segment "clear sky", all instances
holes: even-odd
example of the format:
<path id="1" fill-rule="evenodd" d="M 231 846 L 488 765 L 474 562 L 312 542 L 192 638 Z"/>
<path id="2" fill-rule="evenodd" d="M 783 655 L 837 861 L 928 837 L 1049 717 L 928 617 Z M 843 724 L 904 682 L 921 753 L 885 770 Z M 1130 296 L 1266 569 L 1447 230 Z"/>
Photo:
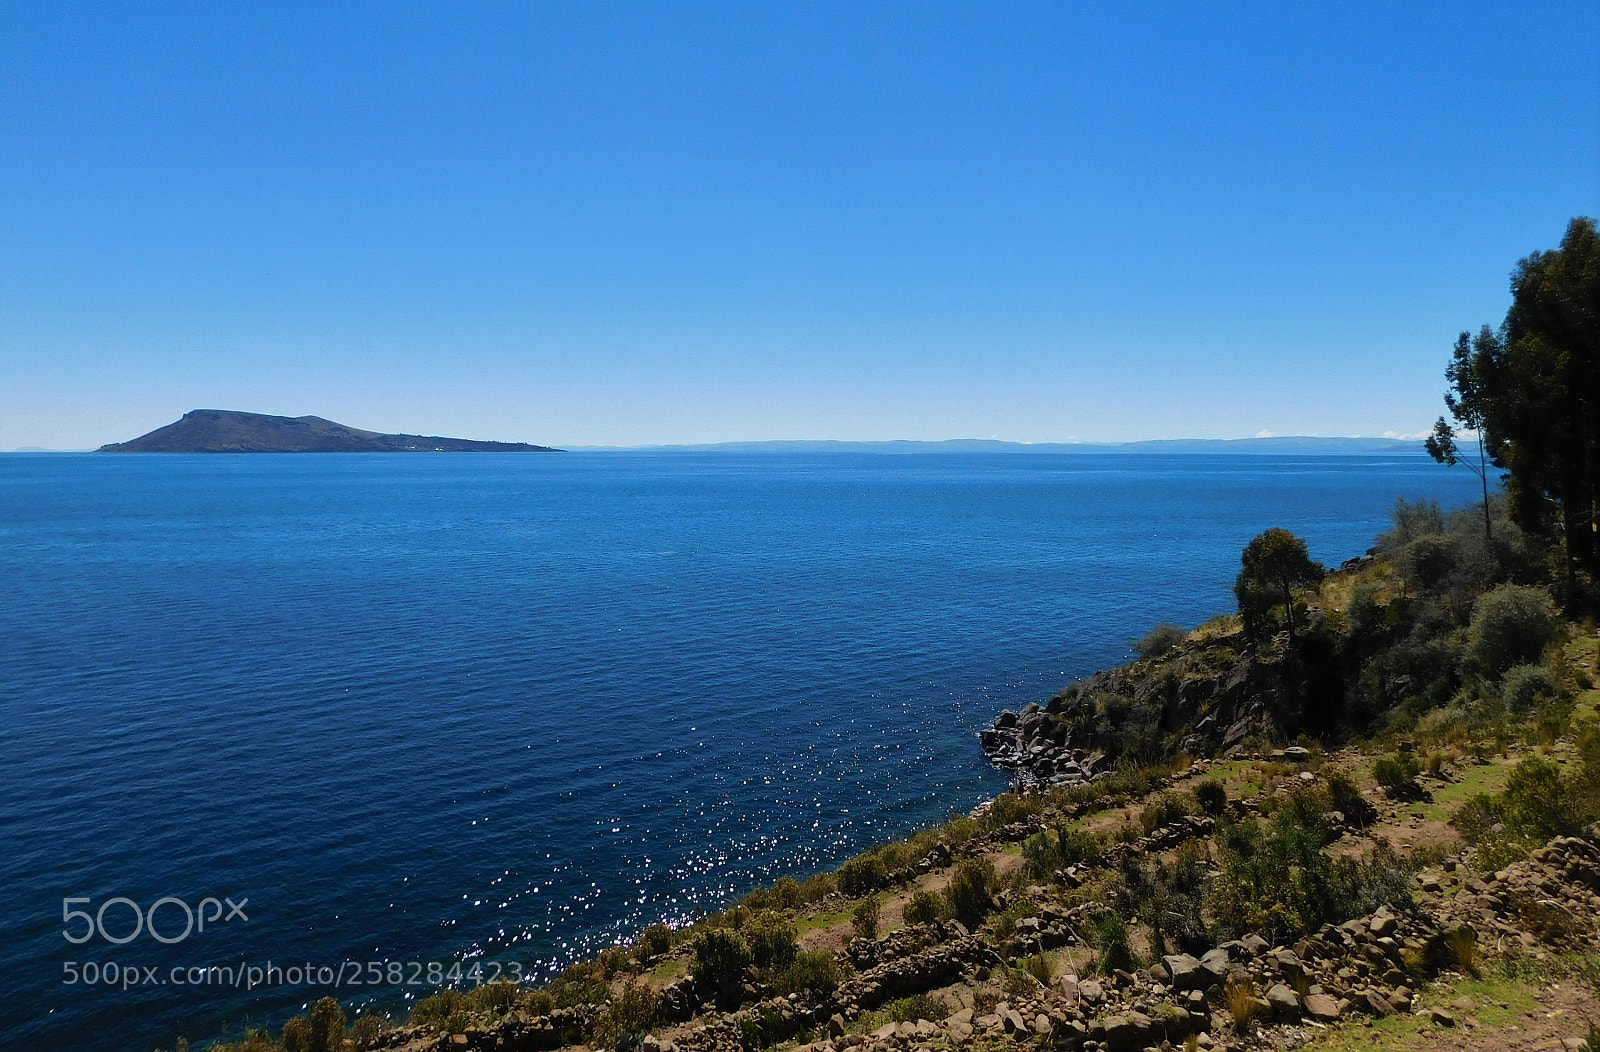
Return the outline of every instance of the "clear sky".
<path id="1" fill-rule="evenodd" d="M 1530 250 L 1555 247 L 1570 216 L 1600 213 L 1600 4 L 1260 4 L 1092 3 L 79 4 L 15 0 L 0 7 L 0 447 L 80 448 L 133 437 L 199 407 L 324 416 L 363 428 L 580 445 L 794 438 L 1083 440 L 1421 432 L 1439 412 L 1443 367 L 1456 332 L 1504 316 L 1509 269 Z"/>

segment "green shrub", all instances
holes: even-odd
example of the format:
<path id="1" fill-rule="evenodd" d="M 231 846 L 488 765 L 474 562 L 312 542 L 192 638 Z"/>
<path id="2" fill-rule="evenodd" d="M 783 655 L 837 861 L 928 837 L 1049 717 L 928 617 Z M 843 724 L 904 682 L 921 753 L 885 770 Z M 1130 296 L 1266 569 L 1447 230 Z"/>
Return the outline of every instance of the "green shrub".
<path id="1" fill-rule="evenodd" d="M 1459 543 L 1451 536 L 1439 533 L 1430 533 L 1415 538 L 1402 548 L 1397 563 L 1408 584 L 1424 592 L 1434 591 L 1455 569 L 1458 558 Z"/>
<path id="2" fill-rule="evenodd" d="M 1115 912 L 1105 912 L 1088 925 L 1088 939 L 1097 950 L 1095 966 L 1100 973 L 1108 975 L 1117 970 L 1131 971 L 1139 966 L 1130 944 L 1128 927 L 1125 920 Z"/>
<path id="3" fill-rule="evenodd" d="M 465 1019 L 464 995 L 456 989 L 447 988 L 417 1002 L 410 1014 L 410 1022 L 414 1025 L 433 1028 L 440 1031 L 457 1028 L 451 1024 Z M 284 1043 L 285 1052 L 306 1052 L 304 1046 L 291 1048 L 286 1023 Z"/>
<path id="4" fill-rule="evenodd" d="M 830 993 L 837 988 L 841 977 L 841 970 L 838 962 L 833 955 L 819 952 L 801 952 L 782 970 L 773 977 L 772 984 L 780 995 L 786 995 L 803 992 Z"/>
<path id="5" fill-rule="evenodd" d="M 881 902 L 876 894 L 868 896 L 858 903 L 852 912 L 852 926 L 857 936 L 867 939 L 874 939 L 878 936 Z"/>
<path id="6" fill-rule="evenodd" d="M 529 1014 L 536 1017 L 550 1014 L 554 1007 L 554 998 L 549 990 L 540 988 L 527 993 L 523 1000 L 523 1005 Z"/>
<path id="7" fill-rule="evenodd" d="M 1082 864 L 1100 857 L 1104 849 L 1103 839 L 1096 835 L 1082 830 L 1057 827 L 1053 830 L 1047 829 L 1023 842 L 1023 852 L 1028 872 L 1037 879 L 1050 879 L 1056 870 Z"/>
<path id="8" fill-rule="evenodd" d="M 1506 584 L 1483 594 L 1474 605 L 1468 630 L 1467 656 L 1478 669 L 1492 675 L 1501 673 L 1515 665 L 1537 663 L 1547 643 L 1553 639 L 1558 622 L 1556 609 L 1549 595 L 1540 587 Z"/>
<path id="9" fill-rule="evenodd" d="M 753 964 L 760 968 L 784 968 L 794 960 L 798 951 L 795 926 L 780 915 L 765 911 L 747 923 L 742 933 L 749 947 Z"/>
<path id="10" fill-rule="evenodd" d="M 830 873 L 820 873 L 809 877 L 800 884 L 800 901 L 804 904 L 814 903 L 837 893 L 839 889 L 836 878 Z"/>
<path id="11" fill-rule="evenodd" d="M 772 889 L 770 898 L 772 907 L 776 909 L 792 909 L 801 904 L 801 896 L 800 887 L 793 877 L 785 876 L 776 881 Z"/>
<path id="12" fill-rule="evenodd" d="M 1153 832 L 1193 813 L 1195 809 L 1191 799 L 1179 794 L 1167 792 L 1158 795 L 1140 811 L 1140 823 L 1146 835 Z"/>
<path id="13" fill-rule="evenodd" d="M 1185 641 L 1188 635 L 1186 630 L 1174 624 L 1164 622 L 1154 627 L 1147 633 L 1132 643 L 1132 647 L 1141 659 L 1151 659 L 1164 655 Z"/>
<path id="14" fill-rule="evenodd" d="M 629 978 L 621 991 L 611 998 L 596 1027 L 595 1036 L 601 1043 L 617 1052 L 627 1052 L 639 1048 L 655 1017 L 660 997 L 649 985 Z"/>
<path id="15" fill-rule="evenodd" d="M 753 955 L 747 942 L 739 934 L 722 929 L 712 928 L 699 933 L 694 940 L 691 973 L 697 983 L 724 991 L 736 987 L 743 981 L 746 969 L 753 963 Z"/>
<path id="16" fill-rule="evenodd" d="M 946 1014 L 940 1003 L 927 994 L 923 993 L 895 1001 L 888 1006 L 887 1013 L 890 1019 L 896 1022 L 915 1022 L 919 1020 L 933 1020 L 943 1018 Z"/>
<path id="17" fill-rule="evenodd" d="M 925 924 L 943 919 L 948 909 L 946 901 L 936 893 L 921 889 L 913 895 L 904 908 L 903 912 L 906 923 L 917 924 Z"/>
<path id="18" fill-rule="evenodd" d="M 464 1001 L 467 1010 L 474 1013 L 487 1012 L 504 1014 L 514 1008 L 520 999 L 521 989 L 518 983 L 508 980 L 503 980 L 481 984 L 467 992 Z"/>
<path id="19" fill-rule="evenodd" d="M 850 860 L 839 868 L 836 875 L 839 890 L 848 897 L 856 897 L 881 889 L 887 882 L 887 876 L 882 858 L 874 854 L 866 854 Z"/>
<path id="20" fill-rule="evenodd" d="M 386 1017 L 370 1013 L 365 1013 L 358 1016 L 351 1025 L 349 1032 L 349 1040 L 357 1050 L 371 1049 L 385 1042 L 392 1029 Z M 178 1052 L 188 1052 L 181 1045 Z"/>
<path id="21" fill-rule="evenodd" d="M 655 956 L 665 953 L 672 948 L 673 932 L 666 924 L 658 922 L 647 926 L 641 934 L 639 942 L 640 949 L 648 956 Z"/>
<path id="22" fill-rule="evenodd" d="M 1298 823 L 1291 810 L 1283 809 L 1267 823 L 1253 822 L 1230 828 L 1218 839 L 1222 856 L 1221 877 L 1212 884 L 1210 902 L 1220 928 L 1233 937 L 1256 931 L 1273 941 L 1287 941 L 1312 931 L 1324 923 L 1338 923 L 1370 912 L 1385 902 L 1408 902 L 1410 869 L 1382 839 L 1365 858 L 1334 858 L 1323 853 L 1324 831 Z"/>
<path id="23" fill-rule="evenodd" d="M 955 917 L 970 927 L 979 923 L 992 907 L 992 890 L 995 879 L 993 864 L 985 857 L 964 859 L 955 869 L 946 892 L 951 911 Z"/>
<path id="24" fill-rule="evenodd" d="M 1220 817 L 1226 812 L 1228 801 L 1226 790 L 1220 782 L 1213 780 L 1208 780 L 1197 785 L 1194 790 L 1195 799 L 1203 813 L 1213 817 Z"/>
<path id="25" fill-rule="evenodd" d="M 1560 692 L 1554 678 L 1547 669 L 1540 665 L 1516 665 L 1507 670 L 1502 678 L 1501 697 L 1508 708 L 1516 712 L 1529 712 L 1542 703 L 1557 698 Z"/>
<path id="26" fill-rule="evenodd" d="M 1378 758 L 1373 764 L 1372 773 L 1375 780 L 1392 796 L 1398 797 L 1403 796 L 1415 788 L 1415 780 L 1421 769 L 1420 764 L 1411 753 L 1402 752 Z"/>

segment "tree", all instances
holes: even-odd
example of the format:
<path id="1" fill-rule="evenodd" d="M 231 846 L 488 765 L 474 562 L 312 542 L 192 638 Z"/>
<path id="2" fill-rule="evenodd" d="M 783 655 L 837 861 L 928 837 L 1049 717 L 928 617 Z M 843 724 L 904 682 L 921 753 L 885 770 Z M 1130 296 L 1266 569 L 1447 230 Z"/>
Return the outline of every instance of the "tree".
<path id="1" fill-rule="evenodd" d="M 1322 565 L 1311 560 L 1304 541 L 1285 529 L 1274 527 L 1265 531 L 1248 543 L 1241 556 L 1242 569 L 1236 580 L 1235 593 L 1248 624 L 1266 597 L 1283 604 L 1291 646 L 1295 638 L 1295 621 L 1292 592 L 1294 588 L 1320 580 L 1325 572 Z"/>
<path id="2" fill-rule="evenodd" d="M 1451 415 L 1459 425 L 1475 433 L 1477 448 L 1477 462 L 1462 457 L 1456 443 L 1456 431 L 1442 415 L 1437 421 L 1433 432 L 1425 441 L 1426 450 L 1437 462 L 1451 466 L 1462 463 L 1480 479 L 1487 551 L 1493 552 L 1492 522 L 1487 480 L 1489 467 L 1486 455 L 1482 409 L 1485 399 L 1480 387 L 1482 378 L 1470 367 L 1475 355 L 1489 353 L 1497 344 L 1496 336 L 1484 325 L 1474 345 L 1465 331 L 1459 335 L 1446 376 L 1453 390 L 1446 393 L 1444 400 Z"/>
<path id="3" fill-rule="evenodd" d="M 1600 573 L 1600 367 L 1600 238 L 1593 218 L 1573 218 L 1557 250 L 1533 253 L 1519 262 L 1510 279 L 1513 302 L 1498 333 L 1485 327 L 1475 339 L 1460 338 L 1446 375 L 1451 388 L 1445 403 L 1459 422 L 1481 431 L 1490 462 L 1504 470 L 1510 515 L 1518 525 L 1538 535 L 1560 537 L 1566 550 L 1569 592 L 1575 584 L 1576 570 Z M 1437 425 L 1428 450 L 1447 462 L 1455 454 L 1452 429 Z"/>

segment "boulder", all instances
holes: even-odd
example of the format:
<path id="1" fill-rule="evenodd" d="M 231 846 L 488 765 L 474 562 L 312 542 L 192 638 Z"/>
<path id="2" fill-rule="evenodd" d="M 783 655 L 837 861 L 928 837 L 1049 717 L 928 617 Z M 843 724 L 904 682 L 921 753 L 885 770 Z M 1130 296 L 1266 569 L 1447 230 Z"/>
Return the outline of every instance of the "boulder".
<path id="1" fill-rule="evenodd" d="M 1199 964 L 1212 978 L 1212 982 L 1217 983 L 1225 981 L 1231 972 L 1231 961 L 1226 950 L 1220 948 L 1216 948 L 1209 951 L 1200 959 Z"/>
<path id="2" fill-rule="evenodd" d="M 1216 982 L 1216 977 L 1212 972 L 1204 968 L 1199 960 L 1188 954 L 1178 954 L 1164 957 L 1162 963 L 1169 975 L 1172 987 L 1179 991 L 1205 989 Z"/>
<path id="3" fill-rule="evenodd" d="M 1274 1017 L 1283 1020 L 1298 1018 L 1301 1012 L 1302 1004 L 1300 996 L 1293 989 L 1279 982 L 1269 989 L 1265 998 L 1270 1006 Z"/>
<path id="4" fill-rule="evenodd" d="M 1339 1019 L 1341 1014 L 1338 1002 L 1330 995 L 1323 993 L 1314 993 L 1306 996 L 1304 1006 L 1307 1014 L 1316 1019 L 1323 1021 L 1333 1021 Z"/>

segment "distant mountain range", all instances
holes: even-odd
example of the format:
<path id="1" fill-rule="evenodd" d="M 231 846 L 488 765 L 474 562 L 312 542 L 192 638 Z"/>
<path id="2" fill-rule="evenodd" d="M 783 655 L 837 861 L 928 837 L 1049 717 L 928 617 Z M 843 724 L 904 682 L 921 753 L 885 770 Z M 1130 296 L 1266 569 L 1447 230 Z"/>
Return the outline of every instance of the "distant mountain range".
<path id="1" fill-rule="evenodd" d="M 102 446 L 98 452 L 147 453 L 400 452 L 551 452 L 551 447 L 527 444 L 399 434 L 384 434 L 357 429 L 314 416 L 288 417 L 220 410 L 193 410 L 175 422 L 130 441 Z"/>
<path id="2" fill-rule="evenodd" d="M 881 453 L 976 452 L 989 451 L 1055 453 L 1086 452 L 1227 452 L 1250 453 L 1387 453 L 1421 451 L 1421 441 L 1383 438 L 1335 438 L 1308 436 L 1278 436 L 1257 438 L 1151 440 L 1122 443 L 1028 443 L 974 439 L 931 441 L 904 440 L 859 442 L 793 440 L 621 447 L 617 446 L 569 447 L 576 451 L 747 452 L 846 452 Z"/>

